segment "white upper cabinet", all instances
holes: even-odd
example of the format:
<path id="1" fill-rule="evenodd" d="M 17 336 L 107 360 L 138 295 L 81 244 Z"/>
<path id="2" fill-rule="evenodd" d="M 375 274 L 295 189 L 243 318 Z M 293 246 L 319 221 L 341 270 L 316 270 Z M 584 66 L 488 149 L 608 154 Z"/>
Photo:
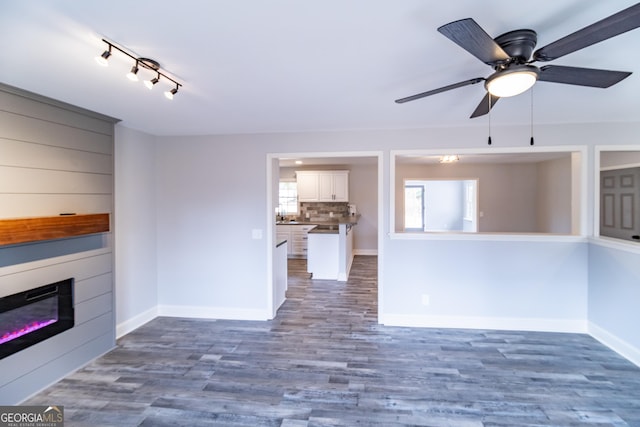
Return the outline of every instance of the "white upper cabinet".
<path id="1" fill-rule="evenodd" d="M 298 196 L 300 202 L 349 202 L 349 182 L 348 177 L 349 171 L 296 171 Z"/>
<path id="2" fill-rule="evenodd" d="M 298 201 L 302 202 L 309 201 L 317 201 L 319 196 L 318 192 L 319 188 L 318 179 L 318 175 L 314 173 L 296 172 L 297 188 L 298 197 Z"/>

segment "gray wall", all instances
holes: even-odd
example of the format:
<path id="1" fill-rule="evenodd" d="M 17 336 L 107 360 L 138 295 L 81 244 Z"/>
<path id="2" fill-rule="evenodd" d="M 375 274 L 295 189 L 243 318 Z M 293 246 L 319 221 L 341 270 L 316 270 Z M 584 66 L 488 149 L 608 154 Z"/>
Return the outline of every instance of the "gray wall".
<path id="1" fill-rule="evenodd" d="M 149 135 L 118 125 L 115 128 L 116 141 L 115 148 L 115 191 L 118 196 L 115 213 L 115 221 L 117 225 L 115 232 L 115 262 L 117 266 L 115 278 L 116 300 L 116 335 L 120 337 L 157 316 L 158 300 L 156 250 L 157 239 L 156 220 L 156 194 L 155 139 Z"/>
<path id="2" fill-rule="evenodd" d="M 538 163 L 538 180 L 537 185 L 538 189 L 536 197 L 537 219 L 537 230 L 540 232 L 549 233 L 570 234 L 572 230 L 572 185 L 571 181 L 572 173 L 571 167 L 572 167 L 571 157 L 570 156 Z"/>
<path id="3" fill-rule="evenodd" d="M 422 326 L 490 327 L 566 331 L 592 331 L 589 315 L 593 303 L 605 313 L 616 310 L 589 299 L 588 287 L 597 285 L 588 277 L 589 246 L 598 245 L 599 241 L 588 242 L 585 237 L 482 237 L 472 240 L 425 239 L 421 240 L 404 239 L 393 234 L 389 223 L 391 150 L 438 149 L 445 140 L 447 149 L 485 147 L 484 133 L 471 128 L 210 136 L 157 138 L 158 242 L 158 311 L 178 315 L 267 319 L 271 315 L 266 306 L 268 241 L 252 239 L 252 229 L 270 229 L 273 220 L 266 202 L 266 158 L 269 153 L 294 153 L 305 152 L 370 152 L 377 149 L 383 153 L 381 217 L 378 251 L 381 255 L 379 278 L 380 297 L 379 312 L 382 323 Z M 593 148 L 604 141 L 613 144 L 635 144 L 640 124 L 592 125 L 538 126 L 536 134 L 537 148 L 578 143 L 589 149 L 584 163 L 587 168 L 585 230 L 591 230 L 593 223 Z M 529 128 L 516 126 L 494 129 L 495 144 L 514 148 L 528 139 Z M 628 338 L 631 348 L 640 349 L 640 333 L 635 332 Z M 426 293 L 432 296 L 430 306 L 421 306 L 421 295 Z M 639 322 L 638 313 L 624 313 L 632 321 Z M 515 166 L 510 176 L 524 173 Z M 615 337 L 616 327 L 606 332 Z M 600 333 L 599 338 L 616 345 Z"/>
<path id="4" fill-rule="evenodd" d="M 57 215 L 62 212 L 91 213 L 113 213 L 113 119 L 50 100 L 0 84 L 0 218 L 25 217 Z M 75 327 L 13 355 L 0 360 L 0 404 L 16 404 L 114 346 L 113 281 L 111 233 L 36 243 L 0 247 L 0 297 L 71 277 L 75 277 Z"/>

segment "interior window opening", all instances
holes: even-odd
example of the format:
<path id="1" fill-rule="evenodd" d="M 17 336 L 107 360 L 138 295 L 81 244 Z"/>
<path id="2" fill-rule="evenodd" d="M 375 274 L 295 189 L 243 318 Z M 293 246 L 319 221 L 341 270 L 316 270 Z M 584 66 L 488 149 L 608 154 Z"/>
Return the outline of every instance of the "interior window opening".
<path id="1" fill-rule="evenodd" d="M 586 234 L 585 219 L 585 168 L 583 164 L 586 147 L 560 147 L 546 151 L 535 149 L 521 150 L 515 149 L 498 152 L 491 150 L 465 150 L 452 156 L 427 150 L 394 153 L 393 218 L 393 228 L 396 233 L 475 233 L 508 234 L 539 234 L 573 236 Z M 631 208 L 631 200 L 628 196 L 624 202 L 628 212 Z"/>
<path id="2" fill-rule="evenodd" d="M 603 151 L 600 155 L 599 189 L 600 193 L 600 214 L 599 235 L 605 237 L 640 243 L 640 151 Z"/>

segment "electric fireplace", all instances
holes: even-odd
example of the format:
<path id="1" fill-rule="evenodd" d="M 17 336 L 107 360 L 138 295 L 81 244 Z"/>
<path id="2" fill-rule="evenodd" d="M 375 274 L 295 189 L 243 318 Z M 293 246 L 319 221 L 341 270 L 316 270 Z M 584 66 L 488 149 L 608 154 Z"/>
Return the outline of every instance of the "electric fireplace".
<path id="1" fill-rule="evenodd" d="M 64 280 L 0 298 L 0 359 L 1 359 L 58 334 L 74 326 L 74 316 L 73 293 L 74 278 Z"/>

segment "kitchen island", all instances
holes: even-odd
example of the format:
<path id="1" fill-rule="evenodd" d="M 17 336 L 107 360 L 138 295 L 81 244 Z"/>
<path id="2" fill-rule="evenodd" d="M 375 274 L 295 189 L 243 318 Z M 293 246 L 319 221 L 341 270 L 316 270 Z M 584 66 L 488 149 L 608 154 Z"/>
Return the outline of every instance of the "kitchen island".
<path id="1" fill-rule="evenodd" d="M 308 233 L 308 246 L 307 271 L 312 274 L 312 279 L 347 281 L 353 260 L 353 227 L 356 225 L 360 215 L 356 215 L 348 217 L 341 218 L 334 222 L 329 222 L 320 224 Z"/>

